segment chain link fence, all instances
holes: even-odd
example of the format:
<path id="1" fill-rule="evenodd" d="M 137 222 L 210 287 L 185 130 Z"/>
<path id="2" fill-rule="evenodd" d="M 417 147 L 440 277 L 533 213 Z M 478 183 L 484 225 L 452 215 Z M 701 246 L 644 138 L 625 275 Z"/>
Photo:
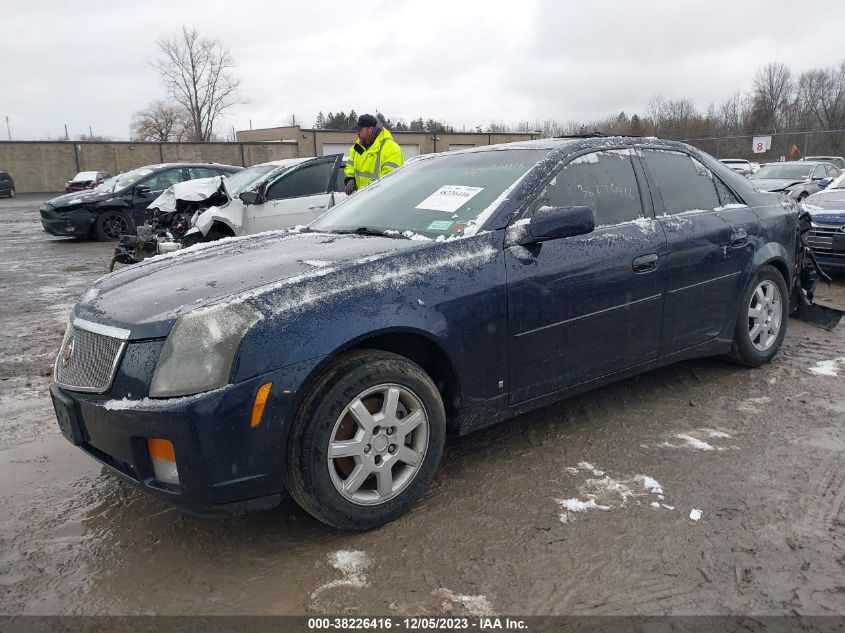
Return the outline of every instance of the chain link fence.
<path id="1" fill-rule="evenodd" d="M 772 162 L 782 160 L 797 160 L 804 156 L 845 156 L 845 128 L 835 130 L 819 130 L 773 134 L 759 134 L 733 135 L 693 138 L 681 138 L 675 139 L 692 145 L 718 158 L 735 158 L 758 162 Z M 754 139 L 760 137 L 771 137 L 769 149 L 756 153 Z"/>

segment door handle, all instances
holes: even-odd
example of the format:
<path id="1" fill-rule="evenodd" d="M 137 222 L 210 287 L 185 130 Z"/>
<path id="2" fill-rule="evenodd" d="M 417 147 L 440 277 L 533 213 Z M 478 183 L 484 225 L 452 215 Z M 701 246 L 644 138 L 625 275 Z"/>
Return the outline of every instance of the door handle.
<path id="1" fill-rule="evenodd" d="M 312 205 L 308 207 L 309 210 L 320 209 L 324 209 L 328 205 L 322 204 L 323 205 L 317 204 L 316 205 Z"/>
<path id="2" fill-rule="evenodd" d="M 731 236 L 730 243 L 731 247 L 741 247 L 748 243 L 748 236 L 747 231 L 743 228 L 739 228 L 734 231 Z"/>
<path id="3" fill-rule="evenodd" d="M 657 254 L 648 254 L 646 255 L 640 256 L 634 259 L 632 263 L 632 267 L 635 273 L 644 273 L 653 271 L 657 269 L 659 257 Z"/>

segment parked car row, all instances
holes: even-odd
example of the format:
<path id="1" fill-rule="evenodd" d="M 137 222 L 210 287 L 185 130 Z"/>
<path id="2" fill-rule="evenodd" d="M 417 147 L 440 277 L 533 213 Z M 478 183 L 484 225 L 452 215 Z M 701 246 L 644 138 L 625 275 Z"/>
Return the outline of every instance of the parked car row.
<path id="1" fill-rule="evenodd" d="M 227 178 L 200 179 L 175 184 L 150 204 L 148 220 L 137 229 L 137 234 L 121 237 L 113 260 L 125 264 L 135 263 L 150 255 L 165 253 L 200 242 L 208 242 L 228 237 L 248 235 L 264 231 L 282 229 L 307 224 L 345 198 L 342 155 L 337 154 L 316 158 L 299 158 L 274 161 L 253 166 Z"/>
<path id="2" fill-rule="evenodd" d="M 90 191 L 69 193 L 50 200 L 39 208 L 42 225 L 47 232 L 57 236 L 94 237 L 101 241 L 115 241 L 120 235 L 134 232 L 135 226 L 146 221 L 146 207 L 166 189 L 179 182 L 200 178 L 233 174 L 244 169 L 238 166 L 211 164 L 170 163 L 142 167 L 108 179 Z"/>
<path id="3" fill-rule="evenodd" d="M 787 197 L 764 191 L 703 152 L 682 143 L 647 138 L 573 137 L 484 147 L 422 156 L 337 204 L 303 229 L 232 238 L 143 261 L 101 278 L 76 304 L 56 361 L 51 393 L 60 428 L 67 439 L 122 478 L 182 508 L 202 512 L 276 505 L 285 490 L 315 518 L 342 529 L 371 529 L 401 516 L 425 493 L 441 458 L 446 434 L 464 434 L 586 390 L 687 358 L 727 354 L 743 365 L 757 366 L 774 358 L 786 332 L 790 290 L 799 273 L 798 206 Z M 292 194 L 305 164 L 271 167 L 244 190 L 233 184 L 240 174 L 222 183 L 230 205 L 239 198 L 245 223 Z M 336 158 L 308 165 L 321 187 L 319 205 L 331 201 Z M 139 185 L 156 174 L 142 173 L 105 193 L 136 196 Z M 192 167 L 181 165 L 183 181 Z"/>
<path id="4" fill-rule="evenodd" d="M 767 163 L 759 171 L 748 179 L 757 187 L 766 191 L 784 193 L 799 202 L 808 196 L 822 190 L 831 182 L 842 173 L 837 167 L 830 163 L 805 161 Z"/>

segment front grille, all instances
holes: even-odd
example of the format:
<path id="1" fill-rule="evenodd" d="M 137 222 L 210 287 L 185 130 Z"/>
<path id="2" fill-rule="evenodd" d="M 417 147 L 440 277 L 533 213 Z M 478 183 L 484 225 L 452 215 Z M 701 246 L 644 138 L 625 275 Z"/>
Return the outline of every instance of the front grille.
<path id="1" fill-rule="evenodd" d="M 807 235 L 807 243 L 817 255 L 825 258 L 838 259 L 845 261 L 845 250 L 834 247 L 835 237 L 845 235 L 841 229 L 841 225 L 814 225 Z"/>
<path id="2" fill-rule="evenodd" d="M 68 327 L 56 360 L 54 374 L 55 382 L 69 390 L 101 393 L 107 391 L 110 387 L 119 362 L 125 347 L 129 332 L 76 319 Z"/>

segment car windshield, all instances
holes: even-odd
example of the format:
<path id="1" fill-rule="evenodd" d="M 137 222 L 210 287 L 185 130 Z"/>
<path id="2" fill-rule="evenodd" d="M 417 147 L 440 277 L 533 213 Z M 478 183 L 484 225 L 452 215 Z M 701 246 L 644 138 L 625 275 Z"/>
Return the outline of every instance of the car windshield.
<path id="1" fill-rule="evenodd" d="M 254 166 L 243 170 L 227 177 L 224 181 L 224 186 L 231 197 L 236 197 L 248 187 L 278 166 L 265 164 Z"/>
<path id="2" fill-rule="evenodd" d="M 96 187 L 91 191 L 100 192 L 104 192 L 113 191 L 118 178 L 116 177 L 112 177 L 102 182 Z"/>
<path id="3" fill-rule="evenodd" d="M 409 163 L 383 180 L 378 180 L 359 191 L 311 224 L 310 229 L 327 231 L 353 231 L 364 228 L 378 232 L 393 231 L 401 233 L 408 231 L 433 237 L 458 235 L 470 224 L 478 221 L 483 212 L 497 203 L 501 195 L 541 160 L 550 150 L 511 149 L 450 154 L 441 154 Z"/>
<path id="4" fill-rule="evenodd" d="M 753 179 L 808 179 L 815 165 L 802 164 L 798 163 L 792 163 L 790 164 L 770 164 L 763 167 L 753 176 Z"/>
<path id="5" fill-rule="evenodd" d="M 111 187 L 103 190 L 109 190 L 114 191 L 119 190 L 134 184 L 146 176 L 153 173 L 152 169 L 143 167 L 119 175 L 103 184 L 104 187 L 107 183 L 113 183 Z"/>
<path id="6" fill-rule="evenodd" d="M 72 182 L 81 181 L 89 181 L 97 179 L 97 172 L 93 171 L 87 171 L 85 172 L 79 172 L 72 180 Z"/>

